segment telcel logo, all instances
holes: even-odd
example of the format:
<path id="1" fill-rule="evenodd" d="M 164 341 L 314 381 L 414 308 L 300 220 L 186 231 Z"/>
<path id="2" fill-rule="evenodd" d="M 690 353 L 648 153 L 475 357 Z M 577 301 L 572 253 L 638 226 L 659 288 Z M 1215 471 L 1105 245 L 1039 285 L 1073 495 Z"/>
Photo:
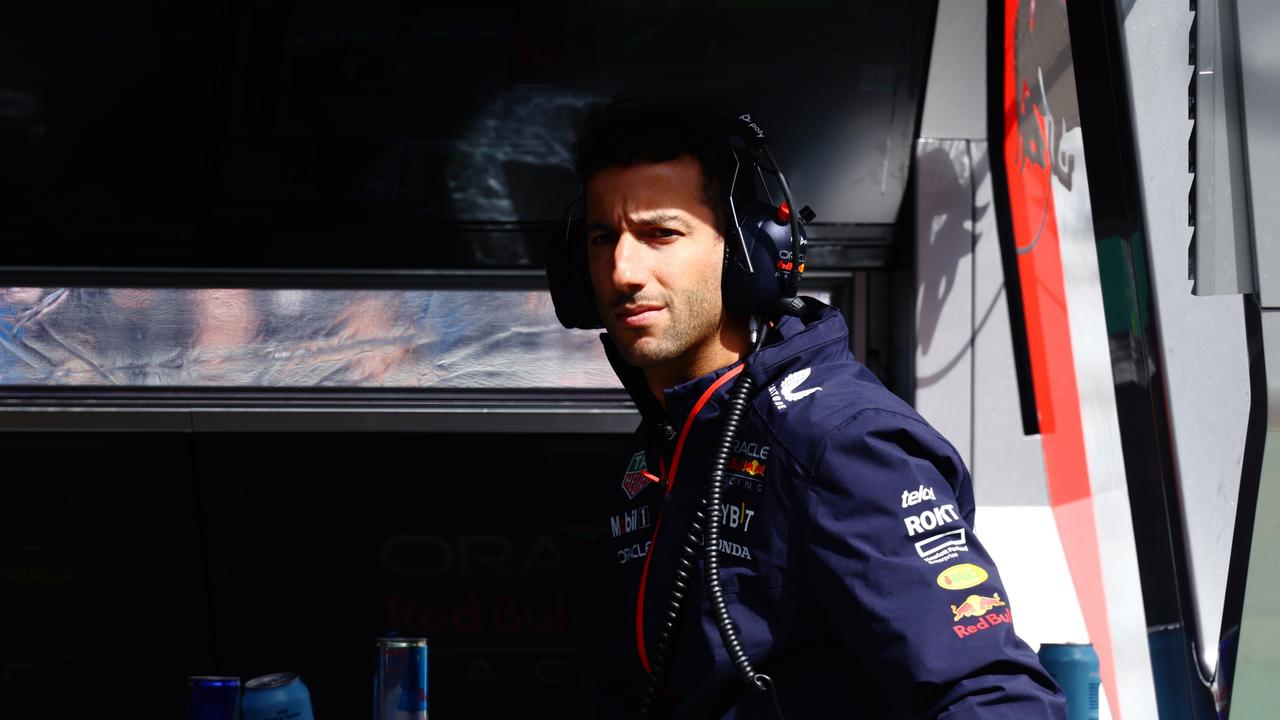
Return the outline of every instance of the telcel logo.
<path id="1" fill-rule="evenodd" d="M 911 491 L 904 491 L 902 495 L 902 508 L 910 507 L 927 500 L 932 501 L 936 500 L 936 496 L 934 490 L 921 484 L 917 490 Z"/>

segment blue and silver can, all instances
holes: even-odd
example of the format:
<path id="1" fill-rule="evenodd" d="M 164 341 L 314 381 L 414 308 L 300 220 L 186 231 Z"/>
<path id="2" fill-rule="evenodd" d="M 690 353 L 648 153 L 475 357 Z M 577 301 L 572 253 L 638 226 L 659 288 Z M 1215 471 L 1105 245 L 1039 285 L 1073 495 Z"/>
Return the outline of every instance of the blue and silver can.
<path id="1" fill-rule="evenodd" d="M 309 691 L 296 673 L 274 673 L 253 678 L 245 683 L 242 707 L 244 720 L 313 720 Z"/>
<path id="2" fill-rule="evenodd" d="M 1098 655 L 1091 644 L 1053 643 L 1043 643 L 1039 649 L 1038 656 L 1043 666 L 1061 687 L 1067 700 L 1068 720 L 1099 720 L 1099 693 L 1100 683 Z"/>
<path id="3" fill-rule="evenodd" d="M 380 638 L 376 641 L 377 661 L 374 682 L 374 720 L 428 720 L 428 644 L 425 638 Z"/>
<path id="4" fill-rule="evenodd" d="M 188 720 L 239 720 L 241 682 L 238 677 L 220 676 L 193 676 L 188 679 L 189 692 L 188 697 Z"/>

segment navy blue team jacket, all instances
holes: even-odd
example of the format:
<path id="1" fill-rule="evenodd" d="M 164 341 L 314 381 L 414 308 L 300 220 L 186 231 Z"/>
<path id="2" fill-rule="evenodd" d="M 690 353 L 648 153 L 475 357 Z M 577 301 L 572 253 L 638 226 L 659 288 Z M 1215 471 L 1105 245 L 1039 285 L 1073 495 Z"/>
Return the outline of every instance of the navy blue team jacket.
<path id="1" fill-rule="evenodd" d="M 737 373 L 747 372 L 757 385 L 726 471 L 720 555 L 729 608 L 753 664 L 774 679 L 787 718 L 946 718 L 950 720 L 1066 720 L 1065 704 L 1057 685 L 1014 631 L 1012 608 L 991 558 L 973 534 L 974 503 L 970 477 L 955 448 L 851 356 L 845 323 L 837 311 L 809 299 L 809 319 L 786 318 L 774 332 L 775 340 L 745 361 L 667 390 L 665 411 L 652 397 L 639 370 L 622 362 L 605 338 L 610 358 L 644 416 L 622 468 L 605 482 L 606 518 L 616 578 L 606 682 L 610 717 L 635 717 L 672 587 L 675 562 L 706 479 L 711 448 L 720 433 L 720 416 Z M 774 718 L 768 696 L 742 689 L 711 616 L 699 566 L 672 651 L 657 716 L 700 718 Z"/>

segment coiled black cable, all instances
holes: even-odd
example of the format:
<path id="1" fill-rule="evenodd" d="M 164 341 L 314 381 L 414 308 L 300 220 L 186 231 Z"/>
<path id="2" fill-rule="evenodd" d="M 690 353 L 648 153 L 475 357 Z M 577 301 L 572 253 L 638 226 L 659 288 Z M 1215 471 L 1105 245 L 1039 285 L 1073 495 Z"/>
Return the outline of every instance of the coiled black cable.
<path id="1" fill-rule="evenodd" d="M 650 665 L 649 681 L 640 706 L 639 719 L 648 718 L 664 678 L 668 651 L 673 644 L 694 566 L 694 558 L 700 546 L 704 552 L 704 578 L 711 607 L 723 643 L 732 661 L 746 685 L 754 690 L 768 693 L 778 719 L 785 720 L 772 679 L 767 675 L 754 670 L 730 615 L 719 575 L 719 533 L 722 516 L 720 501 L 723 495 L 724 470 L 737 437 L 755 384 L 744 370 L 735 382 L 729 394 L 721 434 L 712 454 L 712 467 L 706 486 L 705 494 L 701 495 L 678 559 L 672 590 L 658 643 Z M 751 355 L 765 343 L 768 326 L 762 322 Z"/>
<path id="2" fill-rule="evenodd" d="M 706 497 L 699 497 L 696 511 L 678 558 L 672 589 L 658 642 L 651 659 L 649 676 L 638 717 L 642 720 L 649 717 L 652 707 L 665 675 L 668 651 L 674 643 L 677 627 L 688 592 L 688 587 L 694 567 L 694 559 L 702 541 L 703 526 L 706 516 Z"/>

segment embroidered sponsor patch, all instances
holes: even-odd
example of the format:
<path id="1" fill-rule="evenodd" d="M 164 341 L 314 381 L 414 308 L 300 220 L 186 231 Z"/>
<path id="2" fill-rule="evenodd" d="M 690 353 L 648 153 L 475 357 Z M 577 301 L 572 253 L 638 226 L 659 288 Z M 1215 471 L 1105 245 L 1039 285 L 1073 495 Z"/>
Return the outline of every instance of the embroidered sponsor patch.
<path id="1" fill-rule="evenodd" d="M 627 511 L 610 516 L 609 521 L 611 533 L 614 538 L 639 530 L 651 528 L 651 518 L 648 506 L 641 506 Z"/>
<path id="2" fill-rule="evenodd" d="M 751 509 L 744 503 L 737 504 L 721 503 L 721 525 L 733 529 L 741 529 L 744 533 L 749 532 L 751 521 L 754 517 L 755 511 Z"/>
<path id="3" fill-rule="evenodd" d="M 658 478 L 647 471 L 646 459 L 644 451 L 640 451 L 633 456 L 623 477 L 621 486 L 629 499 L 634 499 L 650 482 L 657 482 Z"/>
<path id="4" fill-rule="evenodd" d="M 918 515 L 910 516 L 903 518 L 909 537 L 932 530 L 948 523 L 959 520 L 959 516 L 952 504 L 946 504 L 941 506 L 928 509 Z"/>
<path id="5" fill-rule="evenodd" d="M 999 625 L 1012 623 L 1011 609 L 1007 608 L 1005 602 L 1001 601 L 997 592 L 990 597 L 975 595 L 970 596 L 959 606 L 951 605 L 955 624 L 953 630 L 959 638 L 965 638 Z M 989 612 L 998 607 L 1006 607 L 1003 612 Z M 976 622 L 965 623 L 960 621 L 964 619 L 976 619 Z"/>
<path id="6" fill-rule="evenodd" d="M 740 544 L 722 539 L 719 542 L 719 550 L 721 554 L 725 554 L 749 560 L 752 558 L 749 548 Z"/>
<path id="7" fill-rule="evenodd" d="M 966 532 L 964 528 L 953 530 L 935 535 L 915 543 L 915 548 L 919 556 L 929 564 L 938 564 L 956 559 L 960 552 L 968 552 Z"/>
<path id="8" fill-rule="evenodd" d="M 642 559 L 649 553 L 653 541 L 646 541 L 643 543 L 636 543 L 616 551 L 619 565 L 625 564 L 633 560 Z"/>
<path id="9" fill-rule="evenodd" d="M 970 563 L 964 563 L 951 566 L 942 571 L 937 577 L 936 582 L 942 588 L 950 590 L 961 590 L 974 587 L 986 581 L 989 577 L 988 572 L 983 568 Z"/>
<path id="10" fill-rule="evenodd" d="M 907 508 L 918 504 L 925 501 L 931 501 L 936 500 L 936 496 L 932 488 L 921 484 L 917 490 L 911 491 L 904 491 L 902 495 L 902 508 Z"/>
<path id="11" fill-rule="evenodd" d="M 768 386 L 768 391 L 772 400 L 779 411 L 787 409 L 787 403 L 793 403 L 821 390 L 821 386 L 800 389 L 811 373 L 811 368 L 805 368 L 787 375 L 779 384 Z"/>
<path id="12" fill-rule="evenodd" d="M 739 472 L 754 477 L 760 477 L 764 475 L 765 469 L 765 464 L 753 458 L 749 458 L 731 457 L 726 466 L 730 472 Z"/>
<path id="13" fill-rule="evenodd" d="M 993 593 L 993 596 L 985 596 L 974 594 L 969 596 L 959 605 L 950 605 L 953 616 L 953 621 L 959 621 L 963 618 L 980 618 L 993 608 L 1006 606 L 1005 602 L 1001 600 L 998 593 Z"/>

